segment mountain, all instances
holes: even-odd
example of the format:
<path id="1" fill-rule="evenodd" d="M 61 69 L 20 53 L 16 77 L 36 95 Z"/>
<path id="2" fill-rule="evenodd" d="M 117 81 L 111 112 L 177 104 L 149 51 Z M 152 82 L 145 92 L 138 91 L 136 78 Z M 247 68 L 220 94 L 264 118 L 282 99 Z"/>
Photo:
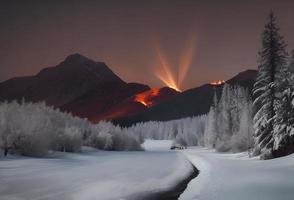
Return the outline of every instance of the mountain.
<path id="1" fill-rule="evenodd" d="M 137 83 L 126 83 L 110 70 L 108 66 L 102 62 L 97 62 L 79 54 L 74 54 L 69 56 L 62 62 L 56 66 L 46 68 L 42 70 L 37 74 L 32 76 L 14 78 L 0 83 L 0 101 L 10 101 L 15 100 L 19 101 L 23 100 L 33 102 L 44 101 L 49 105 L 83 118 L 87 118 L 94 122 L 101 120 L 108 120 L 120 117 L 130 116 L 146 110 L 149 107 L 139 102 L 137 98 L 147 94 L 146 100 L 155 105 L 164 101 L 178 94 L 175 90 L 168 88 L 156 89 L 158 93 L 155 95 L 149 91 L 154 91 L 149 86 Z"/>
<path id="2" fill-rule="evenodd" d="M 34 76 L 14 78 L 4 82 L 0 83 L 0 100 L 12 100 L 16 99 L 19 100 L 23 98 L 28 101 L 46 101 L 47 105 L 52 105 L 58 107 L 69 102 L 91 90 L 106 84 L 119 85 L 127 84 L 117 76 L 102 62 L 95 62 L 79 54 L 74 54 L 69 56 L 57 66 L 43 69 L 38 74 Z"/>
<path id="3" fill-rule="evenodd" d="M 107 67 L 105 63 L 101 62 L 96 62 L 85 57 L 79 54 L 74 54 L 69 56 L 62 62 L 56 66 L 43 69 L 37 74 L 33 76 L 14 78 L 0 83 L 0 101 L 22 100 L 34 102 L 40 101 L 44 101 L 49 105 L 71 112 L 77 116 L 89 118 L 96 114 L 103 112 L 123 100 L 136 94 L 150 89 L 148 86 L 134 83 L 127 83 L 122 80 Z"/>
<path id="4" fill-rule="evenodd" d="M 216 92 L 219 98 L 222 90 L 223 84 L 218 85 L 206 84 L 199 87 L 187 90 L 168 100 L 163 103 L 154 106 L 144 111 L 132 116 L 123 117 L 113 120 L 114 123 L 123 126 L 129 126 L 133 124 L 138 122 L 151 121 L 164 121 L 177 119 L 182 118 L 195 116 L 205 114 L 209 111 L 210 107 L 212 104 L 214 92 Z M 234 85 L 240 85 L 249 89 L 252 89 L 253 85 L 257 72 L 256 70 L 247 70 L 238 74 L 225 82 Z"/>
<path id="5" fill-rule="evenodd" d="M 253 87 L 255 79 L 255 78 L 257 75 L 257 70 L 255 70 L 249 69 L 251 70 L 246 70 L 237 74 L 237 75 L 227 81 L 226 82 L 233 85 L 240 85 L 247 88 L 251 91 Z"/>
<path id="6" fill-rule="evenodd" d="M 199 115 L 207 113 L 212 103 L 213 96 L 215 91 L 220 97 L 222 85 L 205 84 L 199 87 L 190 89 L 180 93 L 168 87 L 160 88 L 150 88 L 149 86 L 137 83 L 127 83 L 121 79 L 103 62 L 97 62 L 79 54 L 74 54 L 69 56 L 62 62 L 56 66 L 46 68 L 42 70 L 37 74 L 33 76 L 21 77 L 14 78 L 0 83 L 0 101 L 22 100 L 34 102 L 43 101 L 50 105 L 83 118 L 86 118 L 93 122 L 97 122 L 101 120 L 110 120 L 117 124 L 124 126 L 129 126 L 137 122 L 156 120 L 164 121 Z M 237 84 L 252 89 L 257 70 L 248 70 L 238 74 L 225 82 L 232 84 Z"/>

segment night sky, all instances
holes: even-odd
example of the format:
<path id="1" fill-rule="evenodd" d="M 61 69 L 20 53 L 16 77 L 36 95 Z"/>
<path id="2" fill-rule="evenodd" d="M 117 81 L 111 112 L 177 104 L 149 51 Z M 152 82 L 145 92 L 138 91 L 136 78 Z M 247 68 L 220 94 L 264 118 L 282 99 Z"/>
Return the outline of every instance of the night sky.
<path id="1" fill-rule="evenodd" d="M 70 54 L 79 53 L 97 61 L 104 61 L 116 73 L 127 82 L 139 82 L 159 87 L 164 85 L 155 77 L 154 72 L 160 63 L 155 49 L 159 47 L 173 67 L 173 71 L 176 75 L 181 56 L 191 47 L 192 43 L 196 45 L 190 70 L 183 81 L 183 89 L 191 88 L 216 79 L 226 79 L 243 70 L 257 67 L 257 53 L 260 46 L 260 36 L 270 10 L 274 10 L 277 16 L 281 32 L 290 48 L 294 48 L 294 0 L 196 0 L 192 1 L 176 0 L 136 1 L 117 0 L 93 1 L 95 0 L 67 1 L 56 0 L 48 1 L 22 1 L 0 0 L 0 82 L 15 76 L 31 75 L 36 73 L 43 68 L 56 65 Z"/>

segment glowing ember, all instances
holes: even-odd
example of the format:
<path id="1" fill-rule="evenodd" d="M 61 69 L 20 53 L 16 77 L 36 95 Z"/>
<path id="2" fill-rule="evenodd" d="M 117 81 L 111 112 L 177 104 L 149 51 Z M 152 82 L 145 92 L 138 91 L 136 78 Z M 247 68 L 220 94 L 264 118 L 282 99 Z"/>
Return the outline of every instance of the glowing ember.
<path id="1" fill-rule="evenodd" d="M 214 81 L 209 84 L 213 85 L 221 85 L 225 83 L 225 81 L 223 80 L 216 80 L 218 81 Z"/>
<path id="2" fill-rule="evenodd" d="M 142 93 L 138 94 L 134 97 L 134 101 L 137 102 L 141 103 L 142 104 L 147 107 L 149 107 L 153 106 L 153 103 L 152 98 L 158 95 L 160 90 L 159 88 L 152 88 L 152 89 Z"/>
<path id="3" fill-rule="evenodd" d="M 180 88 L 181 88 L 182 83 L 186 76 L 191 64 L 193 57 L 195 49 L 195 37 L 193 36 L 191 42 L 190 40 L 187 47 L 187 51 L 185 51 L 181 57 L 178 68 L 178 74 L 177 79 L 176 81 L 175 77 L 172 72 L 172 68 L 170 64 L 168 63 L 166 58 L 162 50 L 160 49 L 158 44 L 157 44 L 155 49 L 161 65 L 161 67 L 157 69 L 156 74 L 157 77 L 166 85 L 171 88 L 176 90 L 177 91 L 181 92 Z"/>

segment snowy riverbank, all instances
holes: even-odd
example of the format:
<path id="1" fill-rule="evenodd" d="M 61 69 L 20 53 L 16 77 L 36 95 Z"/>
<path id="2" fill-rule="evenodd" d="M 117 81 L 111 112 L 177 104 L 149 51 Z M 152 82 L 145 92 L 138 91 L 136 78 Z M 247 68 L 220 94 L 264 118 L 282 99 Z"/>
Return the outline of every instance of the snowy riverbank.
<path id="1" fill-rule="evenodd" d="M 193 169 L 189 161 L 180 152 L 170 151 L 170 141 L 162 141 L 158 143 L 150 142 L 144 145 L 148 151 L 128 152 L 112 152 L 98 151 L 86 152 L 78 154 L 70 153 L 60 153 L 56 158 L 35 158 L 17 157 L 0 159 L 0 199 L 5 200 L 44 199 L 83 200 L 138 199 L 148 196 L 148 194 L 155 193 L 167 190 L 171 188 L 184 179 L 191 173 Z"/>
<path id="2" fill-rule="evenodd" d="M 60 199 L 69 200 L 110 200 L 125 199 L 129 200 L 144 199 L 160 194 L 165 198 L 168 191 L 174 188 L 189 176 L 193 170 L 190 161 L 201 171 L 198 176 L 190 181 L 188 186 L 179 199 L 184 200 L 275 200 L 293 200 L 294 192 L 294 155 L 270 160 L 260 160 L 256 158 L 248 158 L 247 153 L 231 154 L 217 153 L 213 150 L 197 147 L 176 151 L 169 150 L 171 141 L 155 141 L 147 140 L 143 145 L 146 151 L 128 152 L 110 152 L 93 150 L 80 153 L 61 153 L 49 158 L 36 158 L 18 157 L 0 158 L 0 200 Z"/>
<path id="3" fill-rule="evenodd" d="M 190 182 L 186 190 L 180 197 L 181 200 L 189 200 L 193 199 L 200 200 L 251 200 L 293 200 L 294 196 L 294 154 L 284 157 L 271 160 L 260 160 L 256 158 L 248 158 L 247 153 L 231 154 L 214 153 L 214 151 L 196 147 L 184 151 L 184 153 L 191 162 L 200 170 L 200 174 Z"/>

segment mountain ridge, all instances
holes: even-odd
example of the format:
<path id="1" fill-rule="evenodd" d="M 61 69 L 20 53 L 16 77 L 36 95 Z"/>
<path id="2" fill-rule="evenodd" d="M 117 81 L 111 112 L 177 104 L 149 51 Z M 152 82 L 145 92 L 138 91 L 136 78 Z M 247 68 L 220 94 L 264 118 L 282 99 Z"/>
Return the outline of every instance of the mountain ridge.
<path id="1" fill-rule="evenodd" d="M 130 126 L 136 123 L 147 121 L 163 121 L 172 120 L 206 114 L 208 112 L 213 101 L 214 91 L 220 99 L 223 84 L 220 85 L 204 84 L 201 86 L 189 89 L 184 91 L 172 99 L 167 101 L 162 104 L 157 105 L 143 112 L 130 117 L 126 117 L 118 119 L 113 120 L 113 123 L 117 124 L 121 126 Z M 257 70 L 253 70 L 249 69 L 239 73 L 235 76 L 225 82 L 234 85 L 239 85 L 247 88 L 250 90 L 252 89 L 257 72 Z"/>
<path id="2" fill-rule="evenodd" d="M 110 120 L 116 124 L 123 126 L 128 126 L 138 122 L 154 120 L 163 121 L 204 114 L 207 112 L 212 102 L 212 98 L 215 90 L 219 96 L 222 86 L 217 86 L 209 84 L 205 84 L 201 86 L 189 89 L 180 93 L 171 88 L 165 87 L 156 89 L 140 83 L 127 83 L 118 76 L 103 62 L 97 62 L 79 54 L 73 54 L 68 56 L 61 62 L 55 66 L 48 67 L 41 70 L 36 74 L 32 76 L 17 77 L 9 79 L 0 83 L 0 101 L 10 101 L 15 100 L 20 101 L 24 99 L 31 102 L 44 101 L 49 105 L 55 107 L 79 117 L 86 118 L 95 123 L 101 120 Z M 227 83 L 241 85 L 252 89 L 257 70 L 246 70 L 227 80 Z M 145 98 L 146 102 L 139 98 Z"/>

